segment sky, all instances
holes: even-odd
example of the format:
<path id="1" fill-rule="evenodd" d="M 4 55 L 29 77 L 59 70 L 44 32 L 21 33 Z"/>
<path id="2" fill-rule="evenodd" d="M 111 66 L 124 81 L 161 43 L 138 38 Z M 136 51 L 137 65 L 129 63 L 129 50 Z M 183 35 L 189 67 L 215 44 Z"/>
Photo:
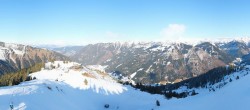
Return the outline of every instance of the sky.
<path id="1" fill-rule="evenodd" d="M 209 39 L 224 38 L 245 37 L 250 35 L 249 26 L 250 28 L 250 1 L 244 0 L 80 0 L 0 0 L 0 41 L 7 42 L 27 44 L 46 44 L 69 45 L 84 45 L 92 43 L 105 42 L 115 42 L 119 41 L 123 42 L 128 41 L 161 41 L 197 39 Z"/>

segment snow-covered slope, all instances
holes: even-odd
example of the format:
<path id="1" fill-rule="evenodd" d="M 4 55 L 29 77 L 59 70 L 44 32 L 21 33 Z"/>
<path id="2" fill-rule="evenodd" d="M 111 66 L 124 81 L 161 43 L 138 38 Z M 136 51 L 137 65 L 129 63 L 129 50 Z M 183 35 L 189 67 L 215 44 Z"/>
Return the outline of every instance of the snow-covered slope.
<path id="1" fill-rule="evenodd" d="M 61 65 L 55 69 L 50 70 L 45 68 L 44 70 L 31 74 L 32 77 L 36 77 L 36 79 L 28 82 L 24 82 L 20 85 L 9 87 L 4 87 L 0 88 L 0 110 L 9 110 L 9 105 L 12 101 L 17 110 L 23 109 L 32 110 L 72 110 L 84 110 L 82 109 L 91 110 L 100 110 L 104 109 L 105 103 L 110 105 L 109 109 L 116 110 L 114 109 L 128 110 L 126 109 L 136 110 L 145 105 L 151 108 L 156 107 L 155 102 L 155 97 L 162 98 L 161 96 L 157 95 L 150 97 L 146 97 L 150 94 L 134 90 L 133 88 L 124 86 L 118 83 L 114 80 L 107 74 L 102 71 L 99 66 L 90 66 L 79 69 L 79 64 L 75 63 L 68 63 L 64 65 L 63 62 L 57 62 L 53 63 L 50 63 L 54 66 Z M 142 100 L 148 100 L 148 101 L 137 103 Z M 85 83 L 85 79 L 87 80 Z M 140 109 L 143 110 L 143 108 Z"/>
<path id="2" fill-rule="evenodd" d="M 103 71 L 100 66 L 93 66 L 83 67 L 76 63 L 70 63 L 56 62 L 48 64 L 46 68 L 38 72 L 31 74 L 32 77 L 36 77 L 36 80 L 28 81 L 16 86 L 6 87 L 0 87 L 0 110 L 9 110 L 9 105 L 12 101 L 16 110 L 106 110 L 157 110 L 228 110 L 248 110 L 250 107 L 250 96 L 248 95 L 250 91 L 250 86 L 248 83 L 250 80 L 250 76 L 247 69 L 240 71 L 228 76 L 224 79 L 232 78 L 234 80 L 223 87 L 213 92 L 208 92 L 208 89 L 196 89 L 200 93 L 196 96 L 192 96 L 182 99 L 172 99 L 168 100 L 160 95 L 152 95 L 148 93 L 142 92 L 133 88 L 119 84 Z M 161 106 L 156 106 L 156 100 L 159 100 Z M 49 66 L 54 66 L 56 69 L 50 69 Z M 240 79 L 236 80 L 235 76 L 240 76 Z M 103 107 L 108 103 L 109 108 Z"/>
<path id="3" fill-rule="evenodd" d="M 209 88 L 207 89 L 203 88 L 195 89 L 199 94 L 199 95 L 194 96 L 183 99 L 176 100 L 176 102 L 170 100 L 169 102 L 170 106 L 176 110 L 182 110 L 186 107 L 191 110 L 242 110 L 248 110 L 250 107 L 250 96 L 248 95 L 250 91 L 250 84 L 249 86 L 250 77 L 249 72 L 250 74 L 249 67 L 250 66 L 245 66 L 247 67 L 243 70 L 227 76 L 225 76 L 224 80 L 214 85 L 209 86 L 215 88 L 215 91 L 213 91 L 209 92 Z M 179 102 L 179 106 L 174 107 L 170 104 L 175 104 Z M 181 91 L 185 90 L 184 88 L 180 88 L 179 91 Z M 224 85 L 226 81 L 227 85 Z M 239 79 L 236 78 L 239 76 Z M 232 79 L 232 81 L 229 80 Z"/>

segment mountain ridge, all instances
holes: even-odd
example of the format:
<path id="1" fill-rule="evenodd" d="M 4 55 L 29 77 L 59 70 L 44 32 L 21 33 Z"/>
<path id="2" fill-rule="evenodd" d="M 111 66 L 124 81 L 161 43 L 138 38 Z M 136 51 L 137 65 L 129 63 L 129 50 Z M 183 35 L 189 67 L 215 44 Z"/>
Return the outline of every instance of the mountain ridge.
<path id="1" fill-rule="evenodd" d="M 228 65 L 237 58 L 241 58 L 242 56 L 247 55 L 250 51 L 250 38 L 242 38 L 240 39 L 224 40 L 220 40 L 211 42 L 205 41 L 201 41 L 198 43 L 189 44 L 178 42 L 140 42 L 136 43 L 132 42 L 127 42 L 103 43 L 91 44 L 77 48 L 77 51 L 69 56 L 72 60 L 83 64 L 84 65 L 94 65 L 98 64 L 103 65 L 107 65 L 107 71 L 112 72 L 123 75 L 128 77 L 132 75 L 135 77 L 131 78 L 137 82 L 150 83 L 155 83 L 178 82 L 204 73 L 212 69 L 220 66 L 224 66 Z M 64 50 L 62 54 L 68 53 Z M 54 50 L 59 52 L 63 50 Z"/>
<path id="2" fill-rule="evenodd" d="M 44 62 L 51 60 L 68 60 L 70 59 L 61 54 L 56 52 L 38 48 L 33 47 L 26 45 L 16 44 L 12 43 L 8 43 L 0 42 L 0 62 L 1 60 L 0 66 L 2 67 L 0 73 L 1 74 L 5 73 L 14 72 L 24 68 L 27 68 L 37 63 Z"/>

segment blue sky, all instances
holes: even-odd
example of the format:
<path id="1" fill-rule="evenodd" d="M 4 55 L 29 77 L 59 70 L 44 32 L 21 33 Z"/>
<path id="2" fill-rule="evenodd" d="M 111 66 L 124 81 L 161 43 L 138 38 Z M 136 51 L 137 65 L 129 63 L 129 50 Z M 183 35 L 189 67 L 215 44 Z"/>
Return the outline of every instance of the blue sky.
<path id="1" fill-rule="evenodd" d="M 163 41 L 181 39 L 198 39 L 209 38 L 207 39 L 222 38 L 244 37 L 250 35 L 249 27 L 250 27 L 250 13 L 249 1 L 244 0 L 81 0 L 83 1 L 75 0 L 0 0 L 0 35 L 1 41 L 8 42 L 15 42 L 29 44 L 84 44 L 102 42 L 129 41 Z"/>

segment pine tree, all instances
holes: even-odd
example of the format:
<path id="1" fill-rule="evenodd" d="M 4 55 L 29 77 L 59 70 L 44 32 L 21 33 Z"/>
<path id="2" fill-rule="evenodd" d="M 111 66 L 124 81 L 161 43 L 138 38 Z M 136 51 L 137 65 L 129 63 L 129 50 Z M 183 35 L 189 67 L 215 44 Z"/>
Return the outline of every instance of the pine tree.
<path id="1" fill-rule="evenodd" d="M 88 82 L 85 78 L 84 83 L 86 85 L 88 85 Z"/>
<path id="2" fill-rule="evenodd" d="M 193 96 L 197 94 L 194 89 L 191 94 L 191 96 Z"/>
<path id="3" fill-rule="evenodd" d="M 105 104 L 104 107 L 105 108 L 109 108 L 109 104 Z"/>
<path id="4" fill-rule="evenodd" d="M 236 79 L 237 81 L 239 78 L 239 76 L 237 76 Z"/>
<path id="5" fill-rule="evenodd" d="M 160 106 L 160 103 L 157 99 L 156 101 L 156 105 L 159 106 Z"/>

